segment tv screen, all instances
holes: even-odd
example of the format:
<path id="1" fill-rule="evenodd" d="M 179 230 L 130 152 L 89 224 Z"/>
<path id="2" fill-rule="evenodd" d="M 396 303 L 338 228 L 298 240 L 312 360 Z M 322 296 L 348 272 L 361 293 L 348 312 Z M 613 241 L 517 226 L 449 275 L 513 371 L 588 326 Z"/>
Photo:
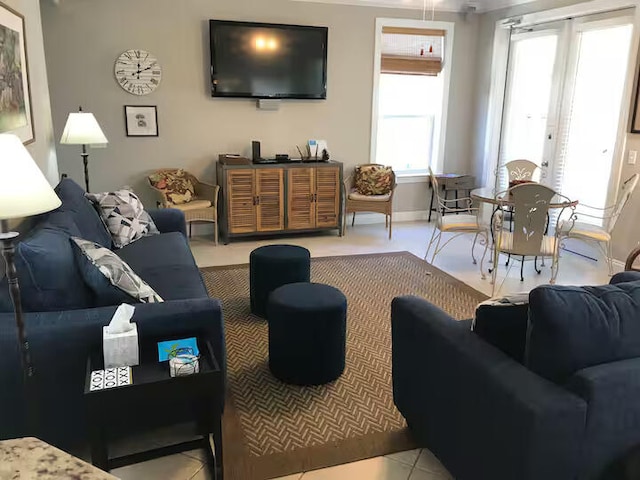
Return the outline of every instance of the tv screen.
<path id="1" fill-rule="evenodd" d="M 210 20 L 212 95 L 216 97 L 319 99 L 326 99 L 326 81 L 328 29 L 324 27 L 314 27 Z"/>

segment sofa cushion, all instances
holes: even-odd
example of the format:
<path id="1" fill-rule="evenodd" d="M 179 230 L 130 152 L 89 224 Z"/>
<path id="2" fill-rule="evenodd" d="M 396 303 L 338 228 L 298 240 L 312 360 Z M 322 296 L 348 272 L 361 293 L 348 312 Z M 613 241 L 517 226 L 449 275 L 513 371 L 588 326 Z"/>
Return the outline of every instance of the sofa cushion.
<path id="1" fill-rule="evenodd" d="M 112 248 L 112 243 L 111 236 L 101 219 L 93 205 L 85 196 L 84 190 L 76 183 L 73 180 L 66 178 L 59 183 L 55 190 L 62 202 L 62 206 L 47 217 L 49 219 L 55 213 L 64 213 L 70 216 L 76 225 L 81 237 L 99 244 L 108 248 Z M 61 218 L 61 216 L 56 214 L 57 220 L 51 220 L 52 227 L 56 226 Z"/>
<path id="2" fill-rule="evenodd" d="M 529 369 L 550 380 L 561 383 L 577 371 L 591 366 L 640 356 L 640 282 L 592 287 L 541 286 L 530 293 L 529 326 L 525 357 L 525 364 Z"/>
<path id="3" fill-rule="evenodd" d="M 97 302 L 102 306 L 129 302 L 133 299 L 142 303 L 156 303 L 163 302 L 162 298 L 119 257 L 110 250 L 92 242 L 76 237 L 71 237 L 71 241 L 83 278 L 96 295 Z"/>
<path id="4" fill-rule="evenodd" d="M 166 300 L 174 300 L 207 297 L 208 295 L 197 266 L 193 257 L 186 239 L 181 233 L 173 232 L 145 237 L 116 251 L 117 255 L 127 262 L 135 272 Z"/>
<path id="5" fill-rule="evenodd" d="M 26 238 L 17 245 L 15 259 L 24 311 L 39 312 L 86 308 L 94 307 L 94 298 L 92 292 L 85 284 L 77 269 L 69 239 L 70 234 L 81 235 L 71 215 L 56 211 L 30 232 Z M 5 279 L 0 286 L 3 296 L 8 286 Z M 3 309 L 11 303 L 1 301 Z M 55 220 L 54 224 L 49 223 L 49 218 Z"/>
<path id="6" fill-rule="evenodd" d="M 529 293 L 524 294 L 514 294 L 488 300 L 478 305 L 471 329 L 488 343 L 499 349 L 521 364 L 524 362 L 524 356 L 527 333 L 529 298 Z"/>
<path id="7" fill-rule="evenodd" d="M 147 235 L 159 234 L 158 230 L 149 214 L 145 211 L 142 203 L 135 193 L 126 188 L 117 191 L 86 195 L 95 204 L 110 234 L 115 248 L 121 248 Z"/>

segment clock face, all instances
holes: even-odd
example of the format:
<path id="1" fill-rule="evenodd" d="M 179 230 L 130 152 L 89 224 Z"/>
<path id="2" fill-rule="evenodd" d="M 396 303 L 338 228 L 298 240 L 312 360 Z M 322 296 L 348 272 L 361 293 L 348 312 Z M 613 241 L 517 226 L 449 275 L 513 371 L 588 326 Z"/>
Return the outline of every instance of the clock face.
<path id="1" fill-rule="evenodd" d="M 146 95 L 152 93 L 159 85 L 162 75 L 162 70 L 156 57 L 146 51 L 137 49 L 128 50 L 121 54 L 116 61 L 114 69 L 116 80 L 123 89 L 129 93 L 135 95 Z"/>

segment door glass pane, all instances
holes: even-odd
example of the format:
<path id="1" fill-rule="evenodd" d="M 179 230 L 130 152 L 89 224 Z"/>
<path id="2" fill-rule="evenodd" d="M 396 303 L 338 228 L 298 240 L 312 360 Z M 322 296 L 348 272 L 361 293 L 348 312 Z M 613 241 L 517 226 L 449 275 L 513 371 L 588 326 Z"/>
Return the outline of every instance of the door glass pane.
<path id="1" fill-rule="evenodd" d="M 570 99 L 570 106 L 564 124 L 561 148 L 556 168 L 559 169 L 562 193 L 587 205 L 603 208 L 607 205 L 608 190 L 619 123 L 620 111 L 627 71 L 633 29 L 631 24 L 585 31 L 578 34 L 579 48 L 577 68 Z M 583 217 L 581 221 L 591 221 L 597 224 L 603 223 Z"/>
<path id="2" fill-rule="evenodd" d="M 510 62 L 509 82 L 505 112 L 499 171 L 499 190 L 507 189 L 508 183 L 506 172 L 503 165 L 511 160 L 522 159 L 530 160 L 540 165 L 543 159 L 553 83 L 553 77 L 558 41 L 558 35 L 554 33 L 547 34 L 533 33 L 528 36 L 522 35 L 512 42 L 512 50 Z"/>
<path id="3" fill-rule="evenodd" d="M 411 173 L 425 173 L 431 164 L 435 154 L 434 145 L 437 145 L 436 132 L 436 119 L 440 119 L 440 112 L 443 99 L 443 86 L 442 75 L 432 76 L 382 74 L 380 78 L 379 103 L 379 118 L 376 157 L 376 163 L 392 166 L 396 172 Z"/>

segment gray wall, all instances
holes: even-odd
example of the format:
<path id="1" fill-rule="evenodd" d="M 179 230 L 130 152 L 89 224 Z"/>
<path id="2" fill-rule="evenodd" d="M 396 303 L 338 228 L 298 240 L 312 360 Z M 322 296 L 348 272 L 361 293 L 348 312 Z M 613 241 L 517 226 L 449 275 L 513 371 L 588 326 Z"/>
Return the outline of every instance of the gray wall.
<path id="1" fill-rule="evenodd" d="M 334 158 L 349 166 L 369 162 L 375 21 L 377 17 L 420 18 L 421 11 L 345 6 L 273 0 L 261 2 L 246 0 L 63 0 L 58 7 L 47 1 L 42 4 L 45 40 L 56 138 L 61 134 L 68 113 L 81 105 L 96 115 L 110 142 L 108 148 L 92 150 L 90 158 L 92 189 L 97 191 L 132 185 L 148 202 L 153 198 L 144 183 L 145 176 L 153 169 L 172 166 L 183 167 L 211 182 L 215 179 L 214 163 L 219 153 L 248 153 L 251 139 L 262 140 L 264 154 L 286 153 L 295 154 L 295 144 L 302 144 L 309 138 L 326 138 Z M 284 101 L 279 112 L 258 111 L 252 100 L 211 99 L 208 85 L 209 53 L 207 20 L 211 18 L 329 26 L 328 101 Z M 456 21 L 454 60 L 448 124 L 446 170 L 465 173 L 471 169 L 470 139 L 473 120 L 475 49 L 478 19 L 472 15 L 466 22 L 457 14 L 441 13 L 436 20 Z M 114 81 L 113 64 L 119 53 L 130 48 L 146 49 L 157 55 L 163 67 L 163 82 L 153 94 L 140 98 L 127 94 Z M 122 106 L 127 104 L 158 105 L 160 137 L 156 138 L 126 138 Z M 396 209 L 400 211 L 426 210 L 426 184 L 399 185 Z M 83 177 L 78 147 L 58 146 L 60 170 L 80 182 Z"/>

